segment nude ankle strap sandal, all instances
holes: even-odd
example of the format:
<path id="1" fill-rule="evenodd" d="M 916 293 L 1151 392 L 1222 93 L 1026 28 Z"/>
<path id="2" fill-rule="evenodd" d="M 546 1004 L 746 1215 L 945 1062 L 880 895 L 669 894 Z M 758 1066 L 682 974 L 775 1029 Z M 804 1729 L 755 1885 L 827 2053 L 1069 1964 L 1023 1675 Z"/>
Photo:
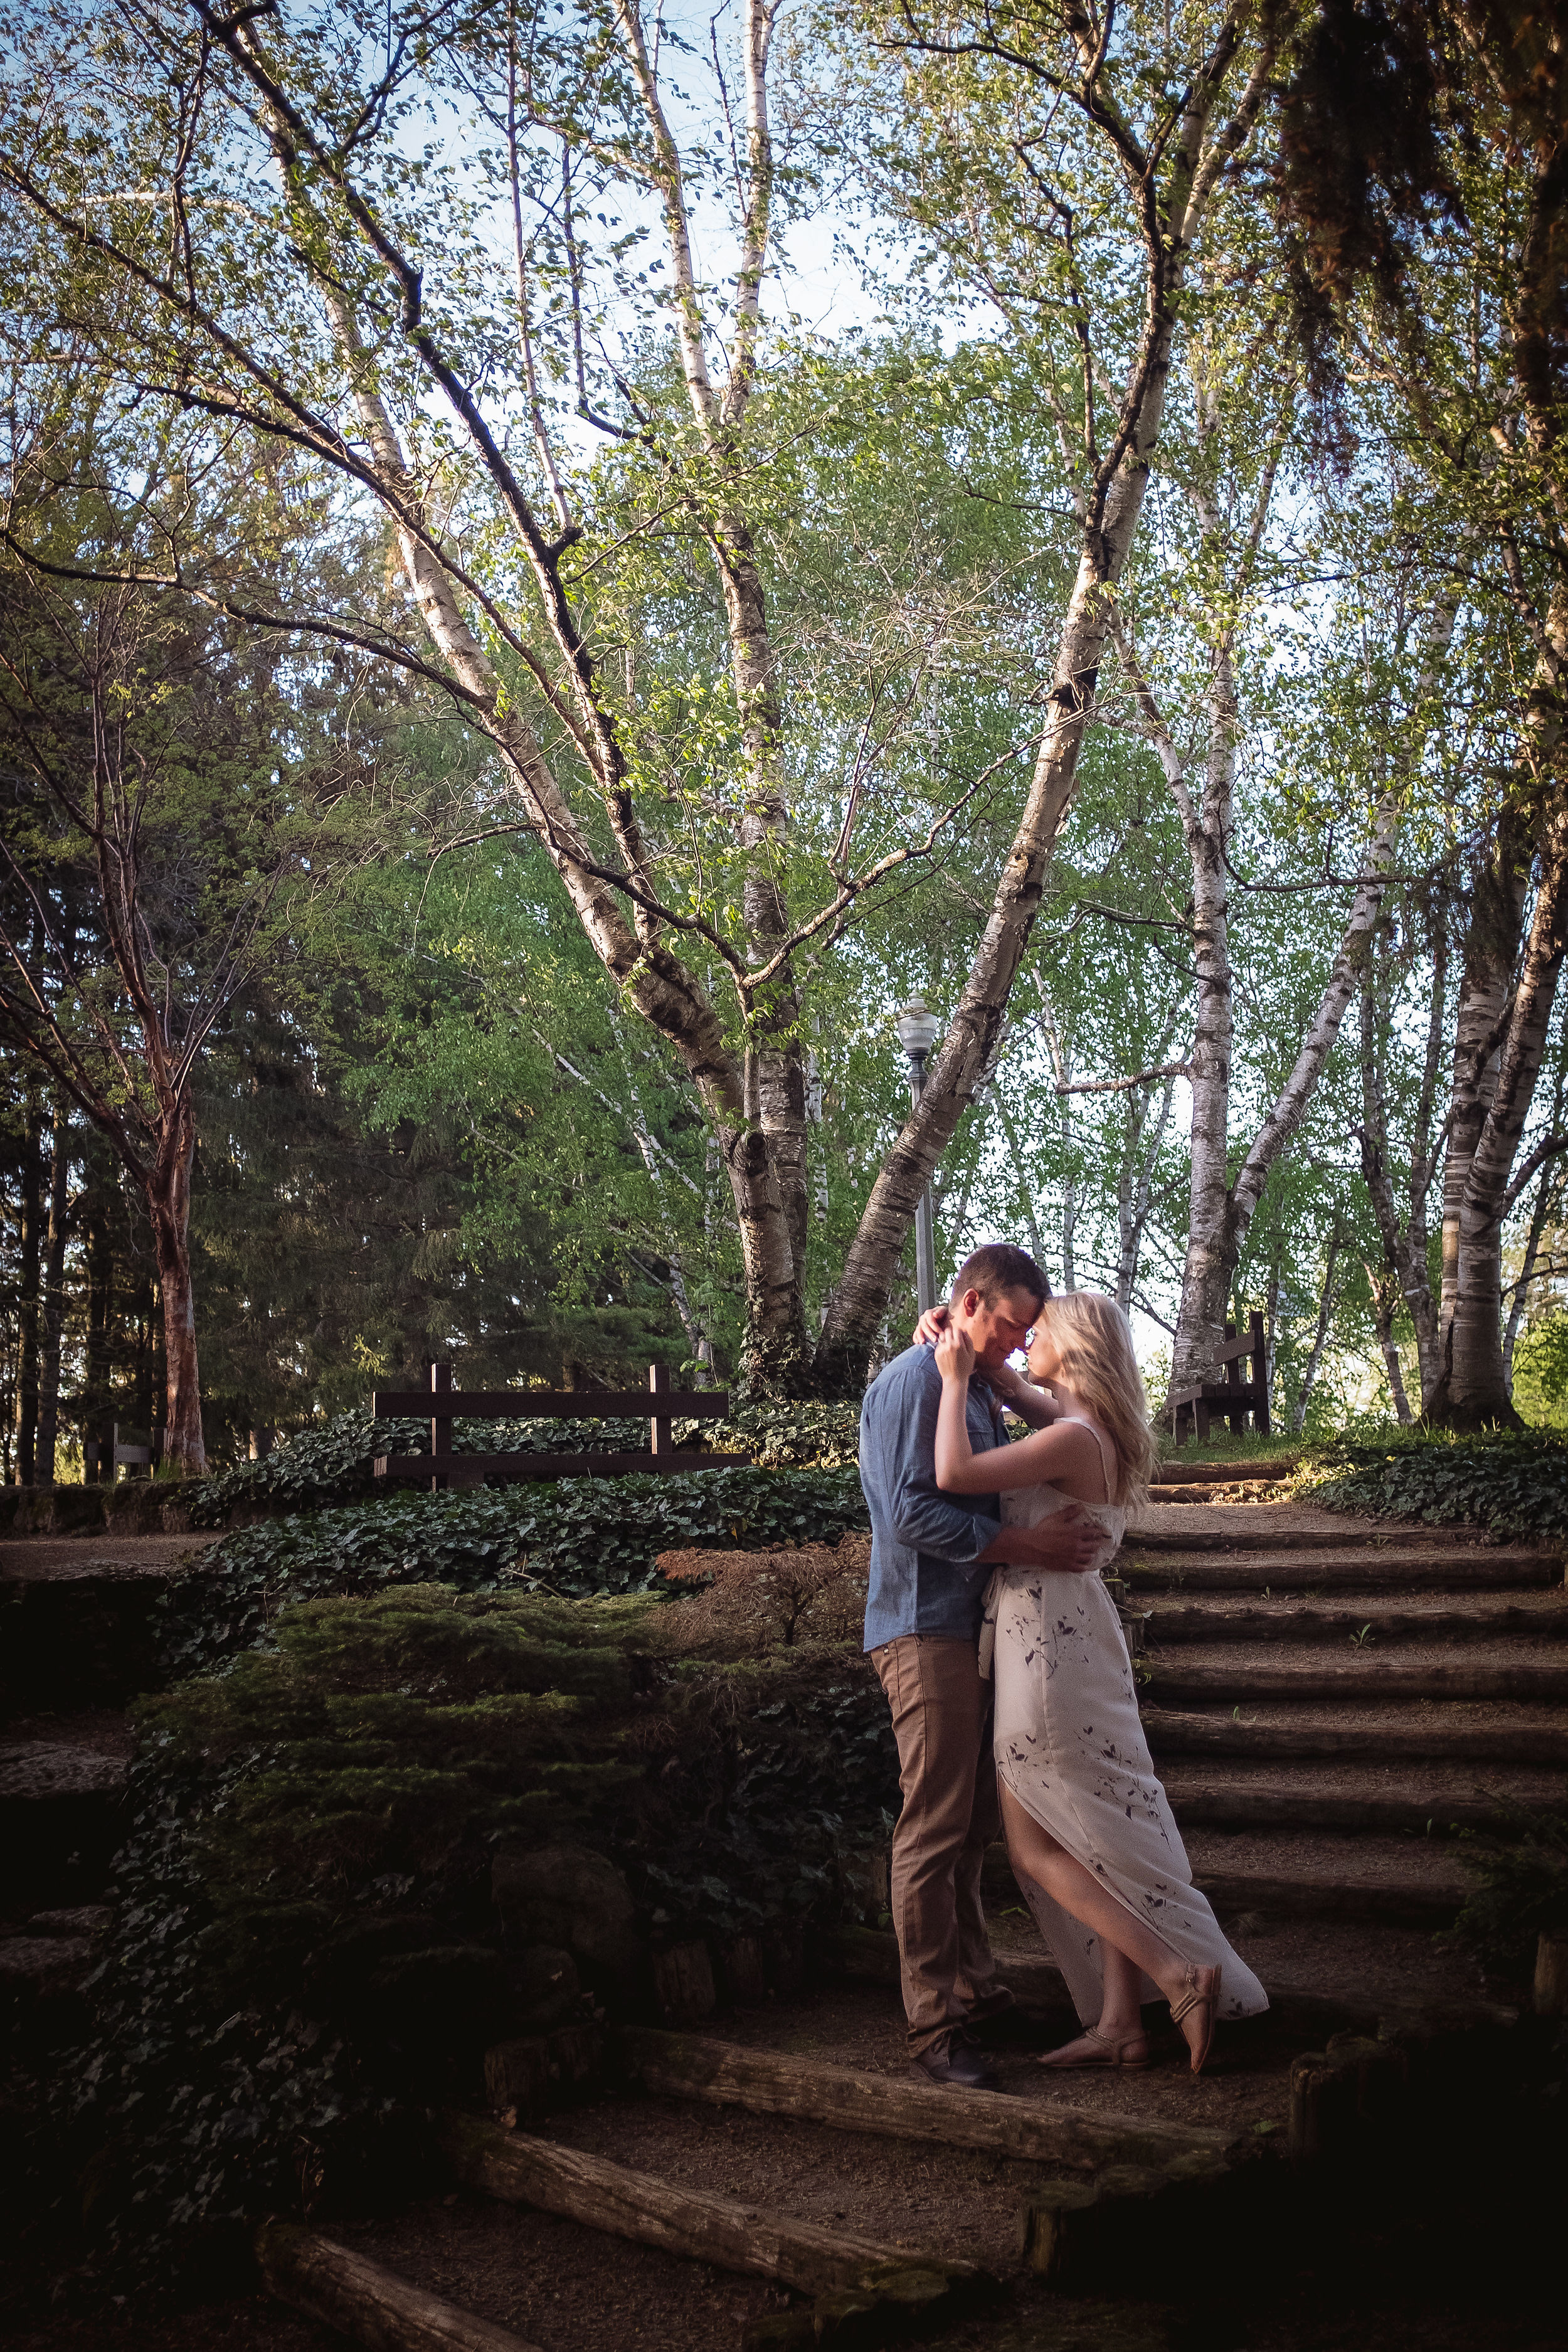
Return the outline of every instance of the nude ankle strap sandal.
<path id="1" fill-rule="evenodd" d="M 1095 2067 L 1107 2067 L 1134 2070 L 1147 2067 L 1150 2062 L 1146 2034 L 1142 2031 L 1120 2039 L 1102 2034 L 1093 2028 L 1088 2028 L 1077 2038 L 1098 2045 L 1097 2053 L 1074 2059 L 1057 2059 L 1056 2053 L 1046 2053 L 1037 2063 L 1058 2071 L 1072 2071 Z M 1129 2057 L 1124 2053 L 1136 2048 L 1141 2050 L 1142 2055 Z"/>
<path id="2" fill-rule="evenodd" d="M 1177 2026 L 1196 2009 L 1205 2009 L 1205 2028 L 1200 2044 L 1192 2048 L 1191 2070 L 1194 2074 L 1202 2072 L 1212 2048 L 1221 1979 L 1221 1969 L 1217 1967 L 1200 1969 L 1194 1964 L 1188 1964 L 1184 1990 L 1179 1999 L 1172 2003 L 1170 2012 L 1172 2023 Z"/>

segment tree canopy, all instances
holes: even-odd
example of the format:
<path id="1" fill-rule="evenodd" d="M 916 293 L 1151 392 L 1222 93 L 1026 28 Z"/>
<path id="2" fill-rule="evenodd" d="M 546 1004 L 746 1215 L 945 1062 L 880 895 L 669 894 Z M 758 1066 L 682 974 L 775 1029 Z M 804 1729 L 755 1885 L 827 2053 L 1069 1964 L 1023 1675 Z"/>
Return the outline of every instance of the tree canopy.
<path id="1" fill-rule="evenodd" d="M 662 1356 L 771 1395 L 852 1394 L 911 1321 L 910 1223 L 930 1183 L 943 1275 L 982 1238 L 1023 1241 L 1058 1283 L 1111 1290 L 1179 1395 L 1210 1374 L 1227 1327 L 1265 1312 L 1282 1421 L 1352 1412 L 1508 1419 L 1515 1349 L 1553 1314 L 1563 1121 L 1562 65 L 1534 15 L 1483 6 L 877 7 L 744 0 L 710 23 L 616 0 L 419 11 L 54 0 L 6 21 L 0 130 L 7 385 L 3 520 L 5 1291 L 16 1474 L 37 1475 L 38 1431 L 161 1421 L 173 1461 L 245 1444 L 438 1357 L 468 1378 L 598 1377 Z M 913 1105 L 891 1015 L 920 992 L 942 1030 Z"/>

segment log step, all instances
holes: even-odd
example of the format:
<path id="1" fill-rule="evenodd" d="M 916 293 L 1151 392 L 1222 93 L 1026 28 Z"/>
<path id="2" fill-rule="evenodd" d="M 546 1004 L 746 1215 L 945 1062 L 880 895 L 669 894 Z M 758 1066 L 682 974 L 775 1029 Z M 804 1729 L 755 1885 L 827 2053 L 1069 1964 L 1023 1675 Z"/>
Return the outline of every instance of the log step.
<path id="1" fill-rule="evenodd" d="M 1322 1588 L 1441 1593 L 1549 1590 L 1564 1584 L 1563 1559 L 1556 1554 L 1509 1552 L 1480 1548 L 1429 1552 L 1412 1549 L 1310 1548 L 1284 1550 L 1276 1544 L 1256 1549 L 1165 1552 L 1142 1544 L 1125 1549 L 1114 1567 L 1133 1591 L 1258 1594 L 1263 1591 L 1315 1592 Z"/>
<path id="2" fill-rule="evenodd" d="M 1291 1503 L 1214 1503 L 1206 1513 L 1195 1515 L 1186 1507 L 1167 1508 L 1163 1495 L 1134 1514 L 1124 1538 L 1128 1552 L 1188 1552 L 1279 1550 L 1341 1550 L 1371 1548 L 1426 1549 L 1433 1552 L 1500 1551 L 1554 1558 L 1561 1572 L 1565 1547 L 1559 1543 L 1518 1543 L 1494 1547 L 1481 1533 L 1462 1528 L 1417 1527 L 1409 1522 L 1360 1518 Z"/>
<path id="3" fill-rule="evenodd" d="M 462 2181 L 502 2200 L 532 2206 L 605 2232 L 723 2269 L 768 2278 L 812 2296 L 858 2291 L 930 2322 L 954 2317 L 984 2298 L 993 2284 L 980 2268 L 815 2224 L 710 2192 L 679 2189 L 654 2175 L 468 2116 L 448 2112 L 437 2131 L 440 2143 Z"/>
<path id="4" fill-rule="evenodd" d="M 1160 1506 L 1205 1506 L 1212 1507 L 1220 1502 L 1262 1500 L 1264 1496 L 1258 1492 L 1275 1486 L 1285 1473 L 1231 1476 L 1224 1480 L 1195 1483 L 1157 1482 L 1150 1491 Z"/>
<path id="5" fill-rule="evenodd" d="M 1168 1458 L 1157 1465 L 1151 1481 L 1152 1488 L 1163 1502 L 1166 1488 L 1173 1485 L 1210 1486 L 1233 1484 L 1238 1481 L 1276 1480 L 1296 1472 L 1303 1458 L 1299 1453 L 1273 1457 L 1251 1457 L 1235 1461 L 1184 1462 L 1179 1456 Z"/>
<path id="6" fill-rule="evenodd" d="M 1026 2099 L 984 2091 L 966 2092 L 962 2097 L 897 2076 L 866 2074 L 784 2053 L 739 2047 L 720 2040 L 628 2028 L 623 2038 L 630 2069 L 650 2093 L 801 2117 L 850 2131 L 989 2150 L 1020 2160 L 1091 2169 L 1105 2163 L 1167 2164 L 1197 2152 L 1219 2160 L 1234 2144 L 1223 2134 L 1148 2119 L 1105 2115 L 1046 2099 Z"/>
<path id="7" fill-rule="evenodd" d="M 1170 1656 L 1155 1659 L 1145 1694 L 1157 1705 L 1176 1707 L 1220 1699 L 1233 1705 L 1268 1699 L 1329 1701 L 1338 1706 L 1401 1704 L 1422 1700 L 1509 1700 L 1521 1704 L 1562 1705 L 1568 1697 L 1568 1664 L 1526 1664 L 1520 1662 L 1401 1663 L 1373 1650 L 1327 1654 L 1321 1651 L 1275 1663 L 1248 1658 Z"/>
<path id="8" fill-rule="evenodd" d="M 260 2226 L 253 2242 L 264 2282 L 278 2300 L 376 2352 L 535 2352 L 516 2334 L 424 2291 L 388 2269 L 309 2229 L 274 2221 Z"/>
<path id="9" fill-rule="evenodd" d="M 1207 1605 L 1183 1601 L 1153 1603 L 1145 1619 L 1148 1637 L 1163 1645 L 1189 1643 L 1342 1643 L 1364 1634 L 1380 1643 L 1457 1645 L 1489 1640 L 1521 1638 L 1546 1645 L 1568 1641 L 1568 1608 L 1553 1592 L 1529 1605 L 1500 1596 L 1481 1596 L 1460 1607 L 1391 1608 L 1386 1601 L 1368 1595 L 1329 1608 L 1286 1601 L 1219 1601 Z"/>
<path id="10" fill-rule="evenodd" d="M 1173 1776 L 1166 1781 L 1166 1793 L 1181 1828 L 1292 1829 L 1437 1838 L 1506 1829 L 1510 1819 L 1506 1804 L 1481 1795 L 1331 1791 L 1320 1793 L 1307 1788 L 1262 1785 L 1238 1780 L 1203 1780 Z"/>
<path id="11" fill-rule="evenodd" d="M 1337 1759 L 1384 1765 L 1399 1761 L 1515 1764 L 1543 1769 L 1553 1765 L 1568 1769 L 1568 1727 L 1559 1723 L 1518 1727 L 1503 1719 L 1493 1726 L 1448 1725 L 1425 1717 L 1417 1725 L 1383 1725 L 1363 1729 L 1325 1719 L 1320 1723 L 1237 1722 L 1232 1718 L 1149 1707 L 1143 1724 L 1154 1758 L 1193 1756 L 1279 1761 Z"/>
<path id="12" fill-rule="evenodd" d="M 1436 1928 L 1451 1927 L 1469 1890 L 1466 1885 L 1442 1883 L 1375 1885 L 1364 1882 L 1205 1869 L 1195 1881 L 1221 1919 L 1250 1911 L 1275 1917 Z"/>
<path id="13" fill-rule="evenodd" d="M 181 1548 L 163 1539 L 144 1539 L 142 1559 L 131 1541 L 115 1546 L 79 1538 L 70 1544 L 5 1544 L 0 1573 L 0 1711 L 9 1715 L 49 1709 L 118 1706 L 162 1682 L 157 1641 L 161 1604 L 183 1571 L 169 1557 Z M 102 1559 L 112 1549 L 129 1555 L 123 1559 Z M 193 1553 L 210 1538 L 190 1538 Z"/>

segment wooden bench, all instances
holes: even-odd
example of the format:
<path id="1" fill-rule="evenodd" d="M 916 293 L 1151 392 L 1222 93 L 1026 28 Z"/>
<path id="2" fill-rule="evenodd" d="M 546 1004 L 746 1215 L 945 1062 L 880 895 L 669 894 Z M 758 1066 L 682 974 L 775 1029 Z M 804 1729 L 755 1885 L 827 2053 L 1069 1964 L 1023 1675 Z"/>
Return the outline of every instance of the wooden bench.
<path id="1" fill-rule="evenodd" d="M 1256 1432 L 1267 1434 L 1270 1429 L 1267 1370 L 1267 1349 L 1262 1314 L 1255 1311 L 1250 1316 L 1247 1334 L 1237 1337 L 1235 1325 L 1226 1324 L 1226 1343 L 1217 1353 L 1217 1365 L 1225 1367 L 1225 1381 L 1213 1381 L 1168 1399 L 1167 1407 L 1174 1440 L 1179 1446 L 1194 1436 L 1201 1443 L 1209 1440 L 1213 1419 L 1226 1420 L 1233 1434 L 1239 1434 L 1249 1413 Z M 1252 1379 L 1243 1380 L 1241 1364 L 1251 1359 Z"/>
<path id="2" fill-rule="evenodd" d="M 723 1419 L 731 1410 L 728 1391 L 672 1391 L 666 1366 L 651 1365 L 647 1391 L 453 1390 L 449 1363 L 432 1364 L 429 1391 L 375 1391 L 372 1400 L 373 1420 L 430 1416 L 431 1445 L 429 1454 L 377 1455 L 374 1475 L 393 1483 L 428 1483 L 433 1492 L 452 1484 L 475 1486 L 487 1478 L 541 1480 L 569 1476 L 670 1474 L 748 1462 L 748 1455 L 676 1448 L 671 1436 L 671 1418 Z M 632 1417 L 648 1412 L 650 1440 L 648 1451 L 455 1453 L 450 1443 L 454 1419 L 541 1419 L 564 1417 Z"/>
<path id="3" fill-rule="evenodd" d="M 145 1466 L 150 1474 L 162 1451 L 162 1433 L 155 1427 L 151 1433 L 151 1444 L 121 1443 L 120 1423 L 112 1424 L 111 1441 L 107 1447 L 99 1440 L 85 1440 L 82 1450 L 84 1464 L 92 1466 L 106 1463 L 110 1465 L 110 1483 L 121 1466 Z"/>

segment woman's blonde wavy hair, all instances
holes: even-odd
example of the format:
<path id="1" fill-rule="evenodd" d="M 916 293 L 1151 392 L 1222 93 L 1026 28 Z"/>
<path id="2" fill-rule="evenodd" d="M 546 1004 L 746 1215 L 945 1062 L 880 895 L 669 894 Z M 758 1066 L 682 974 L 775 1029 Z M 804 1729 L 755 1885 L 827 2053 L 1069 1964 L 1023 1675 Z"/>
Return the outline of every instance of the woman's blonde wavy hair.
<path id="1" fill-rule="evenodd" d="M 1035 1318 L 1035 1330 L 1047 1332 L 1059 1353 L 1062 1382 L 1080 1398 L 1110 1439 L 1117 1455 L 1119 1473 L 1111 1502 L 1134 1507 L 1143 1500 L 1159 1454 L 1128 1318 L 1114 1300 L 1101 1294 L 1077 1290 L 1048 1297 Z"/>

